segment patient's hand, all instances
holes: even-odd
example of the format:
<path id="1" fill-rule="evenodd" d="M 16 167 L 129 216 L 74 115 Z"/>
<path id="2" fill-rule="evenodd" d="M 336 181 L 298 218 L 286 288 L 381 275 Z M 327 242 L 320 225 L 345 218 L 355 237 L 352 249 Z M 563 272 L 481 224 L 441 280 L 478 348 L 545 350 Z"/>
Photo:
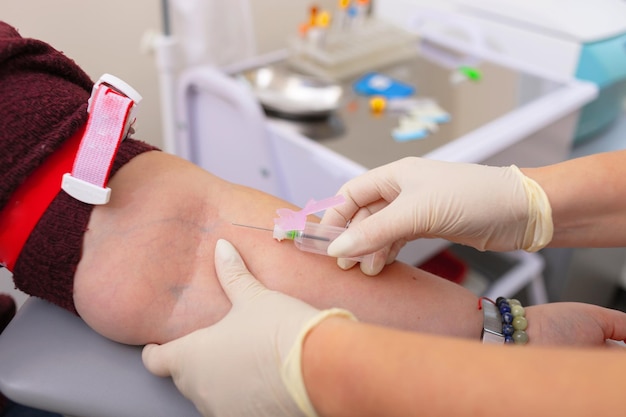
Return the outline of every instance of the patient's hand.
<path id="1" fill-rule="evenodd" d="M 564 345 L 587 346 L 606 346 L 605 342 L 607 339 L 621 341 L 626 340 L 626 314 L 622 312 L 588 304 L 569 302 L 564 302 L 525 307 L 528 326 L 529 343 L 535 345 Z"/>
<path id="2" fill-rule="evenodd" d="M 334 259 L 297 250 L 290 241 L 276 242 L 269 232 L 232 226 L 232 222 L 271 228 L 278 208 L 290 206 L 283 201 L 261 192 L 228 183 L 181 159 L 162 152 L 149 152 L 132 159 L 111 180 L 112 196 L 109 204 L 94 208 L 85 237 L 82 257 L 75 278 L 74 299 L 78 313 L 93 329 L 112 339 L 130 344 L 163 343 L 216 322 L 229 310 L 230 304 L 217 282 L 213 261 L 215 243 L 220 237 L 231 241 L 245 257 L 250 271 L 268 287 L 302 299 L 318 308 L 343 307 L 353 312 L 361 320 L 408 330 L 417 330 L 478 339 L 482 326 L 482 314 L 477 308 L 477 297 L 466 289 L 413 267 L 397 262 L 389 266 L 378 277 L 366 277 L 357 267 L 345 272 L 337 267 Z"/>

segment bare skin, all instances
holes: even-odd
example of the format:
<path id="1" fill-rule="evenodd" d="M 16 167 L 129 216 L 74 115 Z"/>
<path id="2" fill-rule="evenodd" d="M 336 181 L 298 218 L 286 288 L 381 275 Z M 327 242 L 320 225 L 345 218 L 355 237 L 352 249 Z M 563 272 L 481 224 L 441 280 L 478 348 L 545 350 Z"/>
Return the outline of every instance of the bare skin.
<path id="1" fill-rule="evenodd" d="M 302 299 L 318 308 L 346 307 L 364 321 L 396 328 L 478 339 L 482 326 L 482 313 L 477 308 L 477 296 L 462 287 L 400 262 L 388 266 L 377 277 L 367 277 L 357 267 L 345 272 L 338 268 L 334 259 L 298 251 L 291 242 L 276 242 L 267 232 L 233 226 L 232 222 L 271 228 L 278 208 L 293 207 L 282 200 L 258 191 L 226 182 L 184 160 L 162 152 L 150 152 L 136 157 L 118 171 L 109 183 L 113 191 L 110 204 L 94 208 L 84 240 L 83 254 L 75 276 L 74 299 L 79 314 L 94 329 L 110 339 L 130 344 L 163 343 L 218 321 L 227 313 L 231 305 L 217 281 L 213 259 L 215 243 L 220 238 L 228 239 L 244 254 L 251 272 L 268 287 Z"/>
<path id="2" fill-rule="evenodd" d="M 217 239 L 224 238 L 234 243 L 244 256 L 251 272 L 268 287 L 301 299 L 318 308 L 342 307 L 351 311 L 362 321 L 394 328 L 467 338 L 478 340 L 482 329 L 482 313 L 477 307 L 477 296 L 462 287 L 411 266 L 398 262 L 390 264 L 376 277 L 365 276 L 357 267 L 345 272 L 338 268 L 333 258 L 301 252 L 290 242 L 276 242 L 268 232 L 232 226 L 233 222 L 271 228 L 278 208 L 292 207 L 284 201 L 258 191 L 226 182 L 184 160 L 162 152 L 150 152 L 136 157 L 118 171 L 109 183 L 113 191 L 110 204 L 94 208 L 84 240 L 83 253 L 75 276 L 74 299 L 79 314 L 94 330 L 113 340 L 131 344 L 164 343 L 217 322 L 227 313 L 231 305 L 218 282 L 214 266 L 214 250 Z M 615 329 L 624 328 L 625 314 L 595 306 L 572 303 L 557 303 L 526 308 L 532 344 L 566 344 L 582 346 L 597 345 L 617 334 Z"/>
<path id="3" fill-rule="evenodd" d="M 610 351 L 599 349 L 568 349 L 553 347 L 525 347 L 521 349 L 475 343 L 430 335 L 402 332 L 336 318 L 325 320 L 309 334 L 304 345 L 302 367 L 308 394 L 319 416 L 351 416 L 501 416 L 503 410 L 497 399 L 502 390 L 505 397 L 515 398 L 504 411 L 507 416 L 623 416 L 623 378 L 626 368 L 623 350 Z M 626 334 L 622 331 L 614 337 L 623 339 Z"/>
<path id="4" fill-rule="evenodd" d="M 522 170 L 525 174 L 539 183 L 548 195 L 552 209 L 554 225 L 554 235 L 550 247 L 626 247 L 626 195 L 623 191 L 626 184 L 626 150 L 621 150 L 595 154 L 547 166 L 534 168 L 526 168 Z"/>

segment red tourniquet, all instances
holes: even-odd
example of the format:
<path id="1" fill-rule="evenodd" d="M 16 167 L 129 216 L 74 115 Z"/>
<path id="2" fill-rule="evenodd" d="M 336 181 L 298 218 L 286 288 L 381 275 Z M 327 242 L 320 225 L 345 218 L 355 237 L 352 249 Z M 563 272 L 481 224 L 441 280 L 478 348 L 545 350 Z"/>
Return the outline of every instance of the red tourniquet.
<path id="1" fill-rule="evenodd" d="M 116 154 L 132 122 L 131 115 L 134 104 L 133 100 L 104 84 L 97 84 L 90 99 L 91 102 L 87 126 L 71 171 L 63 178 L 62 189 L 76 199 L 89 204 L 107 204 L 110 194 L 110 189 L 106 187 Z"/>
<path id="2" fill-rule="evenodd" d="M 79 142 L 88 129 L 88 100 L 94 89 L 94 81 L 73 61 L 43 41 L 21 37 L 17 30 L 0 20 L 0 262 L 10 266 L 15 286 L 27 294 L 44 299 L 77 314 L 73 300 L 73 280 L 82 255 L 83 238 L 88 226 L 93 204 L 72 197 L 67 191 L 59 191 L 63 174 L 70 173 L 73 178 L 89 180 L 73 167 Z M 128 138 L 119 145 L 112 169 L 109 164 L 93 164 L 106 170 L 108 179 L 137 155 L 158 149 L 144 142 Z M 41 168 L 42 173 L 34 174 L 42 164 L 50 165 L 66 142 L 76 140 L 71 153 L 51 175 Z M 98 196 L 104 184 L 94 184 Z M 129 91 L 122 83 L 122 91 Z M 113 192 L 103 187 L 107 194 Z M 79 182 L 71 180 L 72 185 Z"/>
<path id="3" fill-rule="evenodd" d="M 31 233 L 52 201 L 63 187 L 63 175 L 70 172 L 80 188 L 67 191 L 80 200 L 85 183 L 90 191 L 100 188 L 104 190 L 119 146 L 125 135 L 125 129 L 133 101 L 101 83 L 92 96 L 92 108 L 86 126 L 80 129 L 28 177 L 11 196 L 9 202 L 0 214 L 0 263 L 13 272 L 18 257 Z"/>
<path id="4" fill-rule="evenodd" d="M 61 181 L 64 174 L 71 171 L 85 128 L 79 130 L 29 176 L 11 196 L 8 203 L 0 213 L 0 263 L 12 271 L 23 247 L 35 226 L 52 201 L 61 189 Z"/>

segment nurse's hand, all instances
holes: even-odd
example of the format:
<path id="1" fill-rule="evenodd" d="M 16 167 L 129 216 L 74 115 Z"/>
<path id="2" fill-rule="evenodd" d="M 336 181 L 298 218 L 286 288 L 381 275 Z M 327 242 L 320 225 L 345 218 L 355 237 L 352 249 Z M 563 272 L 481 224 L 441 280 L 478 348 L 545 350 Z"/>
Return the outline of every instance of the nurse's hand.
<path id="1" fill-rule="evenodd" d="M 225 416 L 316 416 L 310 401 L 302 378 L 300 357 L 303 339 L 313 327 L 325 318 L 335 314 L 352 318 L 349 312 L 337 309 L 320 311 L 301 301 L 277 292 L 268 290 L 250 274 L 236 249 L 227 241 L 221 240 L 216 244 L 215 261 L 218 278 L 233 305 L 226 317 L 216 324 L 162 345 L 146 345 L 141 356 L 148 371 L 160 376 L 171 376 L 179 390 L 194 403 L 202 415 L 218 417 Z"/>
<path id="2" fill-rule="evenodd" d="M 348 229 L 328 247 L 329 255 L 341 258 L 347 258 L 379 251 L 374 266 L 360 265 L 364 273 L 375 276 L 386 263 L 391 263 L 407 241 L 419 238 L 441 238 L 482 250 L 505 251 L 520 249 L 535 251 L 547 245 L 552 238 L 553 228 L 550 205 L 546 195 L 537 183 L 524 175 L 516 166 L 494 167 L 475 164 L 443 162 L 414 157 L 408 157 L 370 171 L 346 183 L 339 191 L 346 199 L 346 203 L 326 211 L 321 223 L 345 227 L 350 222 Z M 339 265 L 345 269 L 353 266 L 355 262 L 339 258 Z"/>

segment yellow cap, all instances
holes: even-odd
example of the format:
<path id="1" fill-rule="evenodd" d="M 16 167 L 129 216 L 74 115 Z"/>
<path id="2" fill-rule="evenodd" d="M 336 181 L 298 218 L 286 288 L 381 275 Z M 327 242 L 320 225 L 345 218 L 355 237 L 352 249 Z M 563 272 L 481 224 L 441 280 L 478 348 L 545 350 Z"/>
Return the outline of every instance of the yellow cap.
<path id="1" fill-rule="evenodd" d="M 386 106 L 386 99 L 380 96 L 376 96 L 371 98 L 369 103 L 370 105 L 370 109 L 375 113 L 381 113 L 385 110 Z"/>
<path id="2" fill-rule="evenodd" d="M 316 25 L 323 28 L 328 26 L 330 22 L 331 17 L 329 12 L 325 11 L 320 11 L 322 12 L 319 12 L 316 18 Z"/>

